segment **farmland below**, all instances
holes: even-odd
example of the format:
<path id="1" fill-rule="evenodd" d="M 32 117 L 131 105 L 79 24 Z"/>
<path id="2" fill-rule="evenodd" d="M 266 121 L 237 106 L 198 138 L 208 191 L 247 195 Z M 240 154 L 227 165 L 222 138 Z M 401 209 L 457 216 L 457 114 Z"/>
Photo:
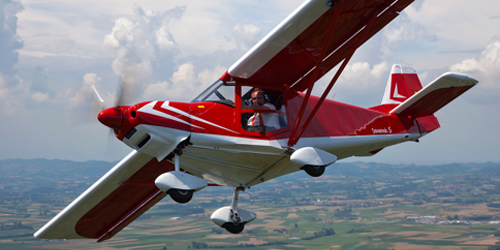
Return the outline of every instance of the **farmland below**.
<path id="1" fill-rule="evenodd" d="M 63 249 L 200 249 L 208 248 L 227 249 L 243 248 L 262 249 L 500 249 L 500 178 L 500 163 L 470 163 L 429 166 L 415 165 L 394 165 L 375 163 L 337 163 L 328 167 L 324 175 L 318 178 L 310 177 L 302 171 L 260 184 L 241 193 L 239 203 L 240 207 L 257 213 L 257 219 L 250 223 L 241 234 L 233 235 L 218 227 L 210 219 L 211 213 L 217 209 L 231 204 L 232 189 L 227 187 L 208 187 L 195 193 L 193 200 L 185 205 L 176 204 L 168 196 L 110 240 L 98 243 L 93 240 L 44 240 L 33 238 L 33 233 L 53 217 L 112 167 L 113 163 L 96 161 L 78 162 L 57 160 L 35 159 L 31 160 L 0 160 L 0 249 L 32 248 Z"/>

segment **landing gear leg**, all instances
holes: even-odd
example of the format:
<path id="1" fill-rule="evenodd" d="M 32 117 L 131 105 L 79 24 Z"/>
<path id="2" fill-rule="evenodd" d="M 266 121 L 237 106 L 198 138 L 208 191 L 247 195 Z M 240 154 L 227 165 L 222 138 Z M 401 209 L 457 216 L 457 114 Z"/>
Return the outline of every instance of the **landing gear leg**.
<path id="1" fill-rule="evenodd" d="M 234 234 L 237 234 L 243 231 L 244 227 L 244 222 L 243 224 L 242 219 L 240 216 L 238 212 L 238 199 L 240 190 L 244 192 L 244 188 L 240 187 L 234 189 L 233 199 L 232 201 L 230 219 L 231 217 L 232 222 L 225 223 L 222 227 L 223 227 L 228 231 Z"/>
<path id="2" fill-rule="evenodd" d="M 178 203 L 184 204 L 189 202 L 192 198 L 194 192 L 199 190 L 207 186 L 207 181 L 198 177 L 192 175 L 188 173 L 182 172 L 180 171 L 180 167 L 179 156 L 182 152 L 182 150 L 178 150 L 177 152 L 174 152 L 174 158 L 175 170 L 170 172 L 165 173 L 159 176 L 155 181 L 156 186 L 161 190 L 169 195 L 172 199 Z"/>
<path id="3" fill-rule="evenodd" d="M 183 204 L 187 203 L 191 200 L 193 196 L 194 190 L 190 190 L 178 189 L 173 188 L 167 191 L 167 192 L 173 200 L 179 203 Z M 180 168 L 179 155 L 178 153 L 174 153 L 175 172 L 180 173 Z"/>

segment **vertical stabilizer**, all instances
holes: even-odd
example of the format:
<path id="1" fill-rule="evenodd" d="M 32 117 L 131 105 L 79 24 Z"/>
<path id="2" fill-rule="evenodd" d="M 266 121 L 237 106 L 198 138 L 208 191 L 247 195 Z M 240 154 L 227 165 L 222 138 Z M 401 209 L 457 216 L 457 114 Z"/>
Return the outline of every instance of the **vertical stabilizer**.
<path id="1" fill-rule="evenodd" d="M 384 105 L 393 104 L 398 105 L 406 100 L 420 90 L 422 86 L 414 69 L 409 67 L 398 65 L 400 64 L 394 64 L 391 71 L 391 75 L 389 77 L 384 95 L 381 104 Z"/>

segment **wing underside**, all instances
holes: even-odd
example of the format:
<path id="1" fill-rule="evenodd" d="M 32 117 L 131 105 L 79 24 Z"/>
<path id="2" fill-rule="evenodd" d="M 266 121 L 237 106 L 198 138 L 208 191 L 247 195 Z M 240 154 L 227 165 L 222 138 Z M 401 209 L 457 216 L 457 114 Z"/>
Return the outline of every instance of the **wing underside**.
<path id="1" fill-rule="evenodd" d="M 223 76 L 223 80 L 233 79 L 254 84 L 282 86 L 286 85 L 297 91 L 304 91 L 308 86 L 310 81 L 314 82 L 325 74 L 349 56 L 350 52 L 360 46 L 400 14 L 399 13 L 414 0 L 370 0 L 348 1 L 333 1 L 331 8 L 326 0 L 311 0 L 304 3 L 269 34 L 265 37 L 237 62 L 229 68 L 228 72 Z M 372 17 L 376 17 L 364 35 L 362 31 L 366 28 Z M 312 73 L 315 67 L 319 67 L 314 77 Z"/>
<path id="2" fill-rule="evenodd" d="M 68 239 L 89 238 L 101 241 L 109 239 L 163 198 L 166 194 L 162 192 L 155 186 L 154 181 L 159 175 L 169 170 L 171 164 L 165 160 L 159 162 L 153 157 L 133 151 L 87 190 L 50 221 L 35 233 L 35 237 L 47 239 Z"/>

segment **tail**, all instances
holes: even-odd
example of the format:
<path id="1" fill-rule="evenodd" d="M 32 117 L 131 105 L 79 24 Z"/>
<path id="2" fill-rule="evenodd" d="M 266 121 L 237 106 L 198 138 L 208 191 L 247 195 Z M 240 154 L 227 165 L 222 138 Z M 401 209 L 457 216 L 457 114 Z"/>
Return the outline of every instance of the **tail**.
<path id="1" fill-rule="evenodd" d="M 416 93 L 422 89 L 422 86 L 416 72 L 413 68 L 402 66 L 398 64 L 394 64 L 391 71 L 391 75 L 389 77 L 384 95 L 381 104 L 386 107 L 391 107 L 391 109 L 405 101 Z"/>
<path id="2" fill-rule="evenodd" d="M 388 110 L 390 114 L 393 114 L 415 118 L 430 116 L 456 98 L 477 84 L 478 81 L 464 74 L 448 72 L 442 75 L 432 82 L 423 88 L 414 69 L 408 67 L 404 67 L 400 65 L 393 65 L 382 102 L 382 106 Z"/>

